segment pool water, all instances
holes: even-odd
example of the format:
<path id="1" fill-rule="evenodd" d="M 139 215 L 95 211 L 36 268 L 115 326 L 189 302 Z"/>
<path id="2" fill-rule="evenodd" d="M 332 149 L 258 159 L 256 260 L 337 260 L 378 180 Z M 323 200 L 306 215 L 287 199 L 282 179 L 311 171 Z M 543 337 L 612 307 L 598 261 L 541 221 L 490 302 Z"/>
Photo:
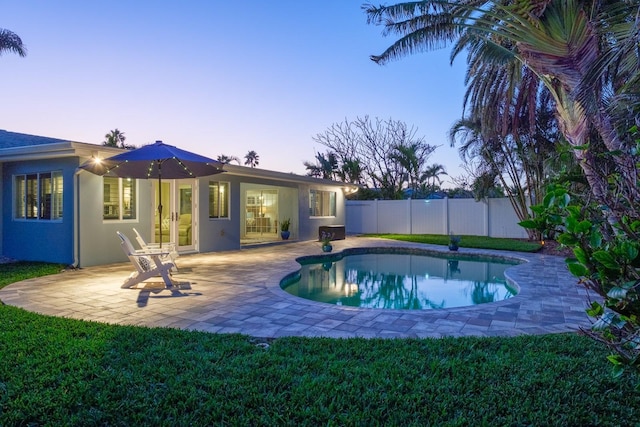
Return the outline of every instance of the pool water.
<path id="1" fill-rule="evenodd" d="M 314 301 L 353 307 L 422 310 L 469 306 L 500 301 L 515 296 L 517 289 L 507 284 L 503 271 L 519 262 L 492 258 L 476 259 L 396 253 L 367 253 L 359 254 L 327 257 L 303 263 L 300 271 L 283 279 L 280 286 L 289 294 Z"/>

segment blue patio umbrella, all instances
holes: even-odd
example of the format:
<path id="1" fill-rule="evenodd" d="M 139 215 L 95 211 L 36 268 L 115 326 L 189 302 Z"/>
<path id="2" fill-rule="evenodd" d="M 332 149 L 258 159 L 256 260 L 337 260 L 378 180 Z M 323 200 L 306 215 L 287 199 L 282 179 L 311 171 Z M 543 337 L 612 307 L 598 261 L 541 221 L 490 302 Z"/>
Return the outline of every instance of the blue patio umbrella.
<path id="1" fill-rule="evenodd" d="M 165 144 L 161 140 L 154 143 L 104 159 L 91 159 L 78 167 L 98 175 L 143 179 L 158 179 L 159 202 L 158 207 L 159 218 L 162 219 L 161 187 L 162 178 L 173 179 L 191 178 L 208 176 L 224 172 L 222 162 Z M 160 221 L 160 247 L 162 244 L 162 221 Z"/>

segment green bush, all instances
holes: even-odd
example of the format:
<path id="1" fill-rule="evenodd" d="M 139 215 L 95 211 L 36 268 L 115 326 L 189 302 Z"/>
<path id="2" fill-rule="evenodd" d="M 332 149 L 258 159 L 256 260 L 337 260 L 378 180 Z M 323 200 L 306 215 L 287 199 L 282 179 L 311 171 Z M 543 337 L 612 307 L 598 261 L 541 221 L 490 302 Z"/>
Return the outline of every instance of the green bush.
<path id="1" fill-rule="evenodd" d="M 587 313 L 596 319 L 593 329 L 582 331 L 587 335 L 607 345 L 615 353 L 607 357 L 614 365 L 617 375 L 621 375 L 627 367 L 640 372 L 640 259 L 638 255 L 640 251 L 640 217 L 632 208 L 625 214 L 612 219 L 607 207 L 584 198 L 570 191 L 570 187 L 567 183 L 550 185 L 542 204 L 531 208 L 537 215 L 536 220 L 521 222 L 522 226 L 537 229 L 546 234 L 553 234 L 561 244 L 573 249 L 574 257 L 567 258 L 567 266 L 571 273 L 580 279 L 581 284 L 601 297 L 603 304 L 597 301 L 593 302 Z"/>

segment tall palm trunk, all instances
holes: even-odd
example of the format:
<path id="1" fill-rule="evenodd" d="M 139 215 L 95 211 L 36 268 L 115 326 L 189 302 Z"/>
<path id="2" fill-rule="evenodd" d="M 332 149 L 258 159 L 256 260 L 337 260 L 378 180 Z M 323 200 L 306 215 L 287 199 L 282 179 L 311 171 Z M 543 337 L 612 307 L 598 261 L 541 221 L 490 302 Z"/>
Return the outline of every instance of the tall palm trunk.
<path id="1" fill-rule="evenodd" d="M 606 201 L 607 197 L 608 186 L 605 177 L 597 171 L 596 160 L 592 152 L 588 146 L 589 141 L 588 136 L 589 128 L 586 115 L 583 107 L 578 103 L 570 99 L 562 88 L 552 88 L 551 92 L 556 101 L 556 106 L 558 117 L 558 121 L 563 133 L 570 145 L 574 148 L 573 152 L 583 171 L 594 196 L 603 203 Z"/>
<path id="2" fill-rule="evenodd" d="M 637 186 L 637 171 L 633 157 L 625 148 L 623 143 L 614 129 L 612 117 L 605 111 L 601 90 L 597 88 L 586 98 L 580 95 L 581 86 L 602 55 L 594 25 L 576 1 L 567 0 L 549 6 L 546 26 L 540 21 L 535 22 L 540 25 L 528 27 L 529 31 L 524 33 L 522 39 L 516 43 L 522 61 L 539 76 L 556 101 L 556 107 L 560 123 L 565 137 L 574 148 L 574 154 L 584 172 L 595 199 L 612 210 L 608 217 L 620 215 L 616 208 L 617 202 L 609 197 L 607 177 L 599 167 L 604 161 L 596 156 L 593 142 L 589 140 L 590 125 L 596 130 L 610 154 L 608 161 L 612 162 L 623 178 L 623 190 L 627 196 L 633 200 L 638 200 L 640 192 Z"/>
<path id="3" fill-rule="evenodd" d="M 637 180 L 638 172 L 635 160 L 628 149 L 622 142 L 614 128 L 612 119 L 610 114 L 606 113 L 604 108 L 600 107 L 591 117 L 592 123 L 598 132 L 607 148 L 612 153 L 612 159 L 616 165 L 616 170 L 623 178 L 621 181 L 625 187 L 622 191 L 626 194 L 633 200 L 640 200 L 640 191 Z"/>

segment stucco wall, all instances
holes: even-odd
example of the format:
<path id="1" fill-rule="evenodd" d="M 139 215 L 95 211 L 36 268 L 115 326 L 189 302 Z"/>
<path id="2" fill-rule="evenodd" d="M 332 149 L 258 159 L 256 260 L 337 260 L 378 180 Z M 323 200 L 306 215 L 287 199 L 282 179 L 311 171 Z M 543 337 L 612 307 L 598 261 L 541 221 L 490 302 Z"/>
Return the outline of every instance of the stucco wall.
<path id="1" fill-rule="evenodd" d="M 333 225 L 346 225 L 345 200 L 344 193 L 340 187 L 324 185 L 312 185 L 306 184 L 300 186 L 300 196 L 299 215 L 301 219 L 300 236 L 300 240 L 318 240 L 318 230 L 320 226 Z M 336 216 L 326 217 L 311 217 L 309 213 L 309 201 L 311 188 L 319 190 L 330 191 L 336 192 Z"/>
<path id="2" fill-rule="evenodd" d="M 312 185 L 315 189 L 335 191 L 337 215 L 333 217 L 309 217 L 309 184 L 222 174 L 198 179 L 197 191 L 198 195 L 196 249 L 200 252 L 239 250 L 244 216 L 244 197 L 247 189 L 278 189 L 278 223 L 285 218 L 290 218 L 292 223 L 290 231 L 292 240 L 316 240 L 318 235 L 318 227 L 323 225 L 345 224 L 344 196 L 340 187 L 324 185 Z M 115 231 L 120 231 L 128 236 L 135 246 L 133 227 L 137 229 L 147 241 L 151 241 L 152 217 L 155 208 L 152 201 L 152 182 L 148 180 L 138 180 L 138 218 L 134 220 L 120 221 L 103 221 L 102 177 L 81 171 L 77 176 L 82 195 L 79 200 L 79 222 L 78 239 L 80 251 L 79 263 L 82 267 L 127 261 Z M 230 218 L 209 218 L 209 181 L 229 182 L 230 186 Z"/>
<path id="3" fill-rule="evenodd" d="M 134 227 L 146 238 L 150 237 L 152 212 L 151 193 L 151 180 L 138 180 L 137 195 L 138 211 L 137 218 L 133 220 L 113 221 L 103 221 L 103 177 L 83 171 L 77 175 L 81 195 L 78 202 L 78 218 L 79 265 L 83 267 L 127 261 L 126 255 L 121 248 L 119 239 L 116 232 L 120 231 L 127 235 L 136 248 Z"/>
<path id="4" fill-rule="evenodd" d="M 60 159 L 38 160 L 26 162 L 7 162 L 2 169 L 3 182 L 2 189 L 2 250 L 5 256 L 21 260 L 38 261 L 45 261 L 66 264 L 74 263 L 73 240 L 73 224 L 74 214 L 73 210 L 74 172 L 78 164 L 78 158 L 62 158 Z M 61 220 L 13 219 L 13 176 L 20 174 L 44 173 L 61 170 L 63 178 L 63 216 Z"/>
<path id="5" fill-rule="evenodd" d="M 239 216 L 240 208 L 239 185 L 238 178 L 228 175 L 221 174 L 206 178 L 199 179 L 199 213 L 198 236 L 199 252 L 205 252 L 240 249 L 240 223 Z M 229 209 L 229 218 L 209 218 L 209 191 L 208 187 L 210 181 L 228 182 L 230 191 L 229 200 L 230 204 Z"/>

